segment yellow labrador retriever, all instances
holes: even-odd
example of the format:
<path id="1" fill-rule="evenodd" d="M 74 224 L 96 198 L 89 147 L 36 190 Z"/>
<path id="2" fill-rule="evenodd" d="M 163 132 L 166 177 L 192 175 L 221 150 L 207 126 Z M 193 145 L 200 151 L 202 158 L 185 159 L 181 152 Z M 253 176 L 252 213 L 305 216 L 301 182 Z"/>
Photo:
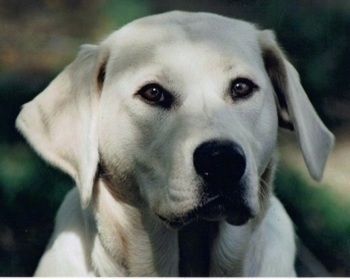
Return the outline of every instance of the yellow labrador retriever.
<path id="1" fill-rule="evenodd" d="M 137 20 L 113 33 L 100 44 L 83 46 L 77 57 L 41 94 L 24 106 L 17 120 L 17 126 L 32 146 L 45 160 L 67 173 L 75 180 L 77 187 L 68 194 L 58 212 L 53 236 L 39 264 L 36 275 L 45 276 L 295 276 L 294 263 L 295 250 L 293 226 L 283 207 L 273 194 L 272 185 L 275 160 L 274 156 L 278 127 L 294 129 L 311 176 L 317 180 L 321 178 L 326 160 L 333 144 L 333 137 L 318 117 L 300 83 L 297 72 L 286 59 L 275 40 L 273 32 L 259 30 L 249 23 L 207 13 L 170 12 Z"/>

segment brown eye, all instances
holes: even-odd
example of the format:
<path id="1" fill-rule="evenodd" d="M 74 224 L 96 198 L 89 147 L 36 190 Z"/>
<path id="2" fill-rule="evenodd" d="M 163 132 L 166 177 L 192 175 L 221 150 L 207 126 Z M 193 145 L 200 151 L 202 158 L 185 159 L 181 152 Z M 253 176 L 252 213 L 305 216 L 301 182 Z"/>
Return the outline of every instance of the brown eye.
<path id="1" fill-rule="evenodd" d="M 171 104 L 172 104 L 173 98 L 170 93 L 169 93 L 159 85 L 157 84 L 148 84 L 140 89 L 137 94 L 138 95 L 147 103 L 153 105 L 157 105 L 166 108 L 170 108 Z"/>
<path id="2" fill-rule="evenodd" d="M 147 86 L 141 90 L 139 94 L 140 94 L 141 97 L 150 102 L 155 103 L 162 101 L 164 98 L 164 94 L 162 88 L 159 88 L 161 87 L 154 85 L 150 85 L 152 86 Z"/>
<path id="3" fill-rule="evenodd" d="M 235 80 L 234 80 L 232 84 L 231 91 L 233 97 L 245 97 L 251 94 L 257 87 L 251 80 L 244 78 L 239 78 Z"/>

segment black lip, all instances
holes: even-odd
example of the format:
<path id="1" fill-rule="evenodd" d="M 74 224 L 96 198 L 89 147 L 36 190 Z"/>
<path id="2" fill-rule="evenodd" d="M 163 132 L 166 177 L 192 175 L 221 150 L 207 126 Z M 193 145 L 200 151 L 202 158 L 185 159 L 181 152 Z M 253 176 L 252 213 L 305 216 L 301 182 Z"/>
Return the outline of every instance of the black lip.
<path id="1" fill-rule="evenodd" d="M 203 199 L 199 206 L 182 216 L 169 219 L 159 215 L 158 216 L 167 226 L 173 229 L 178 229 L 184 226 L 197 219 L 203 219 L 209 221 L 217 221 L 225 219 L 228 223 L 232 225 L 239 226 L 247 223 L 249 219 L 253 217 L 251 211 L 243 202 L 239 201 L 234 202 L 230 200 L 227 200 L 221 196 L 209 197 Z"/>

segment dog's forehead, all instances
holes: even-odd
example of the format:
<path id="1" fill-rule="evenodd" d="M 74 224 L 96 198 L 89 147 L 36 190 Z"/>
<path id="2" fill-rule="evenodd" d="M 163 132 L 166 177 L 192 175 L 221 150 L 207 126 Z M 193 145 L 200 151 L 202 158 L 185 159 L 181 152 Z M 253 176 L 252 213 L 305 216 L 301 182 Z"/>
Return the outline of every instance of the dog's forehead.
<path id="1" fill-rule="evenodd" d="M 208 13 L 171 12 L 159 15 L 146 17 L 130 23 L 114 33 L 103 43 L 111 48 L 111 56 L 113 61 L 117 61 L 118 69 L 124 69 L 130 66 L 136 67 L 139 64 L 143 65 L 148 62 L 154 62 L 156 57 L 158 57 L 160 49 L 170 57 L 174 55 L 174 50 L 176 47 L 178 53 L 186 54 L 189 49 L 196 49 L 191 55 L 203 55 L 203 52 L 209 52 L 218 54 L 223 61 L 229 57 L 235 57 L 250 63 L 254 63 L 259 62 L 260 50 L 258 44 L 257 35 L 259 31 L 251 24 L 244 21 L 232 19 Z"/>
<path id="2" fill-rule="evenodd" d="M 223 39 L 223 36 L 229 37 L 233 36 L 235 37 L 239 36 L 244 37 L 248 40 L 252 40 L 257 30 L 254 25 L 245 21 L 225 17 L 214 14 L 208 13 L 171 12 L 162 14 L 150 16 L 138 19 L 122 27 L 118 32 L 123 33 L 121 32 L 127 33 L 132 37 L 133 33 L 138 35 L 142 32 L 142 37 L 151 36 L 153 40 L 155 37 L 172 39 L 181 33 L 189 39 L 197 40 L 200 39 L 204 39 L 215 34 Z M 142 39 L 140 36 L 138 39 Z"/>

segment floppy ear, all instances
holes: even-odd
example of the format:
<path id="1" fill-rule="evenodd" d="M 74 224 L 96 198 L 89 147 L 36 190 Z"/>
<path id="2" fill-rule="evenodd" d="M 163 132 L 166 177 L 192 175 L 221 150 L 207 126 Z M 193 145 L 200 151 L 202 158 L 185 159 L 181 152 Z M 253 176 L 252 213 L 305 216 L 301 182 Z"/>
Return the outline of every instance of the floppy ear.
<path id="1" fill-rule="evenodd" d="M 84 45 L 75 60 L 62 71 L 49 85 L 46 89 L 30 102 L 24 105 L 16 121 L 16 126 L 36 151 L 47 161 L 70 175 L 75 181 L 80 192 L 82 205 L 86 207 L 90 201 L 96 173 L 98 162 L 98 144 L 96 128 L 97 123 L 97 107 L 104 71 L 103 63 L 99 63 L 100 57 L 97 46 Z"/>
<path id="2" fill-rule="evenodd" d="M 264 30 L 259 35 L 259 41 L 266 70 L 272 82 L 276 95 L 276 100 L 278 109 L 280 126 L 285 128 L 294 129 L 296 133 L 302 153 L 310 174 L 314 179 L 319 181 L 322 177 L 326 161 L 334 143 L 334 136 L 325 126 L 318 116 L 307 96 L 300 82 L 299 76 L 296 70 L 287 60 L 276 42 L 274 34 L 268 30 Z"/>

